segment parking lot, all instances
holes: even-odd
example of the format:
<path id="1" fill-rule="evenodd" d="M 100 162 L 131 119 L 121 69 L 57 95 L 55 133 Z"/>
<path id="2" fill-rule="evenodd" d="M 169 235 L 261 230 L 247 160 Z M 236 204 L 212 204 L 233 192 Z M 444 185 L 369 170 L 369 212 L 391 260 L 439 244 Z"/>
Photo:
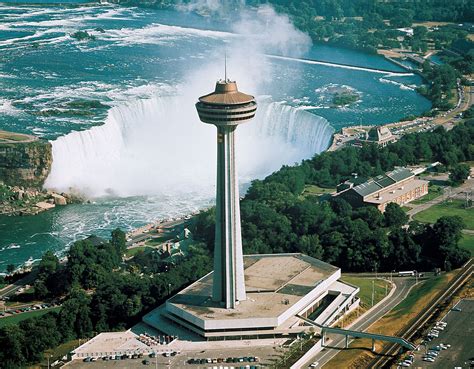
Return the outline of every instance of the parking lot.
<path id="1" fill-rule="evenodd" d="M 151 358 L 146 355 L 139 359 L 110 360 L 105 361 L 100 359 L 94 362 L 85 362 L 82 360 L 75 360 L 67 364 L 67 368 L 88 368 L 92 369 L 101 368 L 115 368 L 113 369 L 126 368 L 162 368 L 179 369 L 183 368 L 190 369 L 192 368 L 197 369 L 219 368 L 252 369 L 265 367 L 277 360 L 280 355 L 279 349 L 270 346 L 266 347 L 258 347 L 242 349 L 233 349 L 205 350 L 197 352 L 185 352 L 174 356 L 166 357 L 161 355 Z M 217 359 L 223 359 L 224 362 L 217 362 L 201 364 L 190 364 L 190 359 L 209 359 L 217 361 Z M 248 358 L 251 357 L 258 357 L 258 362 L 253 361 L 231 362 L 229 363 L 225 362 L 227 358 Z"/>
<path id="2" fill-rule="evenodd" d="M 469 368 L 471 359 L 474 359 L 474 300 L 460 300 L 448 313 L 441 321 L 447 323 L 446 328 L 439 332 L 439 337 L 435 338 L 421 346 L 419 351 L 415 354 L 415 360 L 411 367 L 420 368 L 418 367 L 440 369 L 460 367 L 461 368 Z M 423 357 L 428 350 L 441 344 L 452 345 L 447 349 L 442 349 L 434 360 L 434 362 L 423 361 Z"/>

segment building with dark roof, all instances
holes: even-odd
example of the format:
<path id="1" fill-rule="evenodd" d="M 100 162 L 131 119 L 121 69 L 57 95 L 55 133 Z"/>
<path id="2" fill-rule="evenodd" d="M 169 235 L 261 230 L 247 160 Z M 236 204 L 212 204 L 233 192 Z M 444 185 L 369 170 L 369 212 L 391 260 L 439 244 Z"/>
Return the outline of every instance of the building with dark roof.
<path id="1" fill-rule="evenodd" d="M 428 194 L 428 181 L 418 179 L 410 169 L 404 168 L 398 168 L 385 174 L 370 179 L 360 184 L 356 185 L 349 180 L 339 186 L 336 196 L 339 196 L 349 202 L 353 207 L 370 206 L 375 206 L 382 212 L 384 212 L 387 204 L 393 202 L 402 205 Z"/>

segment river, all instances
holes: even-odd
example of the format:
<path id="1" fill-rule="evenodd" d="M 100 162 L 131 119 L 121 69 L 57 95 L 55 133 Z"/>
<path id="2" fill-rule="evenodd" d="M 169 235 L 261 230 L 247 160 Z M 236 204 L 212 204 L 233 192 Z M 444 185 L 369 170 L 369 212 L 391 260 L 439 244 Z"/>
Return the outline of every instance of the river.
<path id="1" fill-rule="evenodd" d="M 244 188 L 252 179 L 264 177 L 284 164 L 293 164 L 327 149 L 334 129 L 357 124 L 382 124 L 428 110 L 431 104 L 414 90 L 421 81 L 417 75 L 404 75 L 402 70 L 381 57 L 322 45 L 311 45 L 307 36 L 295 30 L 285 17 L 276 15 L 270 8 L 243 11 L 230 17 L 215 18 L 185 11 L 170 11 L 119 7 L 115 5 L 21 5 L 0 3 L 0 129 L 36 134 L 52 142 L 54 163 L 46 185 L 57 190 L 72 190 L 88 195 L 90 203 L 59 208 L 31 217 L 0 217 L 0 272 L 10 263 L 18 265 L 30 258 L 39 259 L 48 248 L 62 254 L 71 242 L 93 233 L 106 237 L 115 226 L 129 230 L 154 220 L 186 214 L 212 204 L 215 187 L 215 129 L 199 123 L 194 106 L 197 97 L 211 91 L 215 80 L 223 77 L 223 54 L 228 53 L 228 76 L 236 79 L 241 90 L 255 95 L 259 103 L 256 119 L 238 130 L 239 170 L 241 183 Z M 348 107 L 331 107 L 334 91 L 354 91 L 360 99 Z M 301 62 L 305 58 L 358 66 L 375 70 L 353 70 L 340 67 Z M 86 31 L 94 39 L 78 40 L 72 36 L 78 31 Z M 282 55 L 288 59 L 274 59 L 267 55 Z M 390 70 L 395 73 L 380 74 L 377 69 Z"/>

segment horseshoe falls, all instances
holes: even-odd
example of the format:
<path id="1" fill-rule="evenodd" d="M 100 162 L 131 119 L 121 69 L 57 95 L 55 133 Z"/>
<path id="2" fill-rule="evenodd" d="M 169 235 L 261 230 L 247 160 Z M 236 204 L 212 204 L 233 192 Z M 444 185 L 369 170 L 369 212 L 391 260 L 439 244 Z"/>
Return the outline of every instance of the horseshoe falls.
<path id="1" fill-rule="evenodd" d="M 215 183 L 215 129 L 199 122 L 193 106 L 181 96 L 169 97 L 156 96 L 150 99 L 137 101 L 113 108 L 110 112 L 104 125 L 94 127 L 88 130 L 72 132 L 53 141 L 53 164 L 51 173 L 45 185 L 58 191 L 75 191 L 93 198 L 104 196 L 117 196 L 121 197 L 165 194 L 176 196 L 186 196 L 190 189 L 213 196 Z M 266 176 L 284 165 L 293 164 L 319 153 L 328 147 L 334 130 L 326 119 L 282 103 L 261 99 L 255 121 L 241 127 L 237 132 L 239 171 L 243 183 Z M 195 206 L 201 205 L 198 200 Z"/>

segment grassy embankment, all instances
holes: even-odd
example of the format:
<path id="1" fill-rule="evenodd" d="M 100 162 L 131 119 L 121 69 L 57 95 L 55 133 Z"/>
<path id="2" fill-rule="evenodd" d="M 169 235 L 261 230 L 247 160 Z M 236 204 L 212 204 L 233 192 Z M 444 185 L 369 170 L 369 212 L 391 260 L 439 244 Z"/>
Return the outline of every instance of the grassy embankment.
<path id="1" fill-rule="evenodd" d="M 11 132 L 5 131 L 0 130 L 0 142 L 17 142 L 26 141 L 32 139 L 32 137 L 30 136 L 18 133 Z"/>
<path id="2" fill-rule="evenodd" d="M 319 187 L 315 185 L 306 185 L 303 192 L 302 196 L 318 196 L 326 194 L 329 194 L 336 191 L 334 188 L 325 188 Z"/>
<path id="3" fill-rule="evenodd" d="M 451 272 L 421 282 L 411 290 L 406 298 L 386 315 L 371 326 L 368 330 L 369 332 L 390 335 L 395 335 L 403 328 L 423 310 L 425 309 L 430 302 L 448 283 L 455 276 L 456 272 Z M 347 350 L 343 350 L 323 368 L 359 368 L 366 367 L 374 356 L 370 351 L 371 345 L 371 340 L 367 339 L 356 339 Z M 376 341 L 376 351 L 379 352 L 383 349 L 384 342 L 380 341 Z"/>
<path id="4" fill-rule="evenodd" d="M 471 256 L 474 256 L 474 235 L 470 234 L 463 234 L 463 238 L 461 239 L 459 243 L 459 247 L 466 249 L 471 252 Z"/>
<path id="5" fill-rule="evenodd" d="M 34 317 L 43 315 L 49 312 L 55 311 L 59 311 L 60 307 L 57 307 L 48 309 L 40 310 L 36 310 L 29 312 L 22 313 L 15 315 L 2 318 L 0 318 L 0 328 L 4 327 L 4 326 L 16 324 L 24 320 Z"/>
<path id="6" fill-rule="evenodd" d="M 371 307 L 372 301 L 372 281 L 374 281 L 374 305 L 384 298 L 390 291 L 391 289 L 390 283 L 388 281 L 381 279 L 366 278 L 349 276 L 345 276 L 343 275 L 341 279 L 343 281 L 356 286 L 360 288 L 358 295 L 361 300 L 360 304 L 362 311 L 366 311 Z"/>
<path id="7" fill-rule="evenodd" d="M 57 360 L 60 360 L 64 356 L 68 354 L 87 340 L 88 339 L 84 339 L 80 340 L 76 339 L 64 343 L 52 349 L 46 350 L 43 355 L 43 360 L 39 363 L 28 366 L 28 369 L 38 369 L 47 368 L 48 362 L 48 356 L 50 364 Z"/>
<path id="8" fill-rule="evenodd" d="M 136 247 L 127 249 L 125 253 L 126 257 L 132 257 L 136 255 L 137 253 L 149 251 L 153 249 L 152 247 L 146 246 L 139 246 L 141 247 Z"/>
<path id="9" fill-rule="evenodd" d="M 463 220 L 465 224 L 466 229 L 474 230 L 474 207 L 469 209 L 464 208 L 465 201 L 460 200 L 452 200 L 454 201 L 443 203 L 437 204 L 433 206 L 426 210 L 419 213 L 414 216 L 414 219 L 424 223 L 435 223 L 437 219 L 443 216 L 460 216 Z"/>

